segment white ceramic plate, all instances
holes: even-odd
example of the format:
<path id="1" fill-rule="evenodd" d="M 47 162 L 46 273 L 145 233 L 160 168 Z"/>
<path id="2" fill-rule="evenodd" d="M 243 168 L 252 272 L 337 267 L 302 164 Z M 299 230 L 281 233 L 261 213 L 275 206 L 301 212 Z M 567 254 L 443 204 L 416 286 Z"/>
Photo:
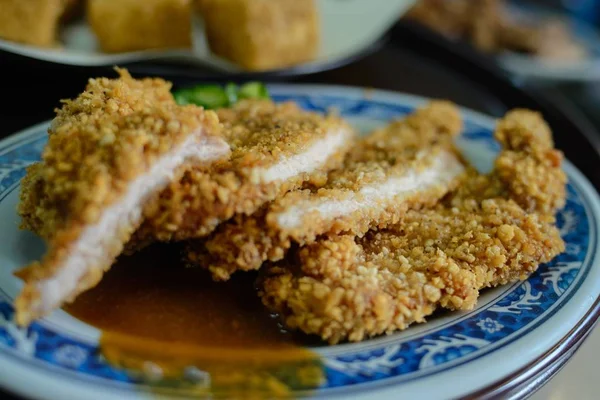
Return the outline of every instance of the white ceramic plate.
<path id="1" fill-rule="evenodd" d="M 558 223 L 567 245 L 566 252 L 525 281 L 487 291 L 481 297 L 475 310 L 463 313 L 450 313 L 399 333 L 358 343 L 315 348 L 322 358 L 327 381 L 316 391 L 293 393 L 298 396 L 395 399 L 399 398 L 457 398 L 488 387 L 522 368 L 530 366 L 560 342 L 568 339 L 572 329 L 584 320 L 600 295 L 600 261 L 597 254 L 600 200 L 588 181 L 567 161 L 565 169 L 569 177 L 567 206 L 558 213 Z M 0 372 L 0 384 L 8 390 L 30 397 L 44 399 L 129 399 L 152 398 L 145 389 L 147 384 L 125 371 L 109 366 L 98 354 L 99 331 L 60 310 L 24 330 L 13 325 L 11 302 L 19 291 L 20 283 L 12 274 L 13 270 L 40 256 L 44 246 L 34 235 L 17 230 L 18 220 L 15 210 L 18 199 L 19 182 L 28 164 L 38 159 L 46 140 L 46 124 L 40 124 L 0 142 Z M 359 129 L 366 131 L 405 114 L 424 102 L 422 98 L 394 93 L 343 87 L 276 85 L 269 87 L 276 101 L 293 100 L 306 109 L 320 111 L 334 107 Z M 489 169 L 498 145 L 492 138 L 494 119 L 463 109 L 466 127 L 459 144 L 469 159 L 481 170 Z M 185 390 L 175 386 L 174 393 L 185 397 Z"/>
<path id="2" fill-rule="evenodd" d="M 294 67 L 309 71 L 319 69 L 319 65 L 335 65 L 364 51 L 381 37 L 416 0 L 328 0 L 327 0 L 317 0 L 321 21 L 321 46 L 315 61 Z M 242 72 L 241 68 L 210 53 L 204 36 L 202 24 L 195 20 L 193 34 L 193 48 L 180 50 L 158 50 L 131 52 L 115 54 L 102 53 L 88 24 L 82 21 L 67 25 L 61 36 L 62 49 L 46 49 L 24 45 L 0 39 L 0 49 L 31 58 L 62 64 L 82 66 L 108 66 L 125 63 L 157 60 L 194 65 L 202 65 L 226 72 Z"/>

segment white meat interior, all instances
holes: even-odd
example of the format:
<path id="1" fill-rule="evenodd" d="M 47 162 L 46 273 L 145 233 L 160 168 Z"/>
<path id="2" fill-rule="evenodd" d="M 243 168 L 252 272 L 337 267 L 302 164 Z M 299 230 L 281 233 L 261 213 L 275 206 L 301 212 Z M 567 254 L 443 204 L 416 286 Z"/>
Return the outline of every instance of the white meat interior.
<path id="1" fill-rule="evenodd" d="M 324 165 L 331 156 L 341 149 L 350 138 L 352 134 L 350 130 L 345 128 L 341 128 L 328 132 L 323 139 L 316 141 L 304 150 L 292 156 L 282 159 L 276 164 L 268 168 L 261 169 L 257 172 L 262 182 L 267 183 L 275 181 L 288 179 L 303 173 L 309 173 L 318 169 Z"/>
<path id="2" fill-rule="evenodd" d="M 176 170 L 186 162 L 208 162 L 222 157 L 229 151 L 229 147 L 222 139 L 213 137 L 203 137 L 199 139 L 197 133 L 189 135 L 188 139 L 169 153 L 164 155 L 146 172 L 131 182 L 122 198 L 105 209 L 96 223 L 85 228 L 78 239 L 73 244 L 60 269 L 53 277 L 37 282 L 40 298 L 36 305 L 42 314 L 60 306 L 62 302 L 76 292 L 80 281 L 91 268 L 106 269 L 119 254 L 110 251 L 110 242 L 123 230 L 131 230 L 141 223 L 143 205 L 152 195 L 162 190 L 173 180 Z"/>
<path id="3" fill-rule="evenodd" d="M 276 219 L 278 225 L 283 229 L 293 229 L 299 227 L 303 222 L 304 216 L 315 211 L 323 218 L 332 220 L 365 209 L 376 207 L 386 207 L 391 200 L 395 203 L 409 199 L 413 196 L 439 185 L 448 185 L 465 170 L 463 165 L 454 153 L 448 151 L 443 151 L 437 155 L 430 165 L 424 168 L 410 168 L 404 171 L 401 175 L 391 176 L 384 182 L 373 185 L 368 185 L 342 199 L 323 197 L 318 197 L 290 207 L 278 215 Z"/>

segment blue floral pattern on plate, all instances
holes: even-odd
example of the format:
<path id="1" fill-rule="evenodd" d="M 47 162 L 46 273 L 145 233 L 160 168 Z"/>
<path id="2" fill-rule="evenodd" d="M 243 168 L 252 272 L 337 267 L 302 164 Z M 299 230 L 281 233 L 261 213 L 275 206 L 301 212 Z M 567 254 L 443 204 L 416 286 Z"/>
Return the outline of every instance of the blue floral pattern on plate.
<path id="1" fill-rule="evenodd" d="M 596 235 L 597 228 L 585 198 L 574 182 L 569 184 L 567 204 L 557 217 L 561 233 L 567 244 L 567 251 L 543 267 L 527 280 L 516 284 L 482 307 L 472 312 L 460 315 L 450 321 L 415 335 L 407 335 L 410 331 L 393 335 L 385 340 L 345 346 L 341 351 L 323 352 L 326 380 L 317 393 L 323 395 L 358 388 L 365 384 L 392 384 L 413 380 L 453 368 L 501 348 L 529 332 L 549 318 L 575 292 L 590 269 L 595 250 L 590 244 L 590 237 Z M 68 374 L 71 379 L 91 379 L 106 385 L 116 385 L 128 391 L 144 384 L 128 372 L 109 366 L 99 354 L 97 346 L 75 338 L 43 323 L 35 323 L 26 329 L 16 327 L 12 321 L 13 310 L 8 296 L 0 288 L 0 351 L 38 367 L 62 374 Z M 389 102 L 321 95 L 300 95 L 292 93 L 275 95 L 276 101 L 293 100 L 305 109 L 324 112 L 334 108 L 343 116 L 385 121 L 402 116 L 415 108 L 413 103 Z M 6 146 L 0 143 L 0 202 L 15 188 L 27 165 L 38 159 L 46 139 L 44 129 Z M 499 148 L 493 139 L 491 124 L 466 117 L 464 138 L 494 152 Z"/>

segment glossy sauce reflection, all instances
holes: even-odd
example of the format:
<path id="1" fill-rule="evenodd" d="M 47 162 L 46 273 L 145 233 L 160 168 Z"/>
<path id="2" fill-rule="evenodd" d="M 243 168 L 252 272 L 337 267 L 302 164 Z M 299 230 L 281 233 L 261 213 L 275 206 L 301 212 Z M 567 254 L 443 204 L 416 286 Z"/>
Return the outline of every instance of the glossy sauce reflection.
<path id="1" fill-rule="evenodd" d="M 318 357 L 300 344 L 298 338 L 280 329 L 276 319 L 267 313 L 255 292 L 254 283 L 256 275 L 239 273 L 226 283 L 214 283 L 203 269 L 184 268 L 179 261 L 177 250 L 171 247 L 157 246 L 130 257 L 123 257 L 112 267 L 98 286 L 78 297 L 74 303 L 66 307 L 66 312 L 102 330 L 101 347 L 104 356 L 116 365 L 148 373 L 159 372 L 162 380 L 171 379 L 175 382 L 187 382 L 182 377 L 191 378 L 187 385 L 207 388 L 212 391 L 266 391 L 273 394 L 285 394 L 290 388 L 303 389 L 317 386 L 323 378 Z M 207 384 L 205 371 L 210 375 L 210 385 Z M 203 385 L 195 385 L 200 379 Z"/>

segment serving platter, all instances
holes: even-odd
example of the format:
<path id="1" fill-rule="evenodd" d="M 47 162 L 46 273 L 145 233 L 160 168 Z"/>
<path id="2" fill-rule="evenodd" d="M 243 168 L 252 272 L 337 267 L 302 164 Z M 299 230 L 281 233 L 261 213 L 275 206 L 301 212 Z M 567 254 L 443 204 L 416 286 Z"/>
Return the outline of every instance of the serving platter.
<path id="1" fill-rule="evenodd" d="M 74 21 L 61 30 L 59 41 L 60 47 L 50 49 L 35 47 L 0 39 L 0 50 L 33 59 L 60 64 L 87 67 L 122 65 L 133 63 L 153 63 L 160 62 L 164 65 L 196 67 L 217 71 L 227 74 L 237 74 L 245 72 L 241 67 L 211 53 L 204 34 L 204 28 L 201 20 L 194 18 L 192 33 L 192 49 L 175 49 L 145 50 L 111 54 L 102 52 L 88 23 L 83 20 Z M 297 75 L 334 68 L 354 60 L 357 56 L 366 54 L 371 46 L 375 44 L 408 8 L 413 4 L 416 0 L 372 0 L 368 2 L 361 0 L 317 0 L 321 29 L 321 41 L 317 56 L 312 61 L 270 72 L 280 74 L 284 73 Z"/>
<path id="2" fill-rule="evenodd" d="M 566 161 L 565 169 L 569 177 L 567 205 L 558 214 L 558 224 L 567 245 L 566 251 L 527 280 L 484 292 L 474 310 L 463 313 L 447 313 L 433 317 L 428 323 L 414 326 L 403 332 L 358 343 L 313 347 L 322 363 L 325 380 L 317 389 L 293 392 L 296 397 L 327 397 L 333 395 L 356 398 L 390 398 L 420 396 L 427 398 L 455 398 L 475 393 L 484 394 L 498 389 L 498 385 L 509 385 L 556 355 L 554 349 L 576 344 L 581 334 L 577 329 L 596 317 L 600 286 L 600 261 L 597 254 L 600 209 L 598 195 L 581 173 Z M 98 352 L 99 331 L 60 310 L 25 329 L 17 328 L 12 321 L 12 301 L 21 285 L 12 273 L 16 268 L 40 256 L 43 250 L 41 241 L 29 233 L 18 230 L 18 217 L 15 210 L 18 199 L 19 180 L 24 175 L 26 166 L 38 159 L 45 143 L 48 123 L 43 123 L 0 142 L 0 331 L 0 385 L 9 391 L 32 398 L 90 399 L 125 398 L 152 398 L 151 384 L 141 376 L 109 365 Z M 324 112 L 334 108 L 353 125 L 364 132 L 404 115 L 427 100 L 404 94 L 345 87 L 293 85 L 272 85 L 269 90 L 276 101 L 293 100 L 306 109 Z M 500 149 L 491 136 L 496 120 L 468 110 L 462 110 L 466 128 L 458 143 L 468 159 L 482 170 L 490 170 L 494 153 Z M 172 382 L 168 393 L 175 396 L 190 395 L 185 386 Z"/>

